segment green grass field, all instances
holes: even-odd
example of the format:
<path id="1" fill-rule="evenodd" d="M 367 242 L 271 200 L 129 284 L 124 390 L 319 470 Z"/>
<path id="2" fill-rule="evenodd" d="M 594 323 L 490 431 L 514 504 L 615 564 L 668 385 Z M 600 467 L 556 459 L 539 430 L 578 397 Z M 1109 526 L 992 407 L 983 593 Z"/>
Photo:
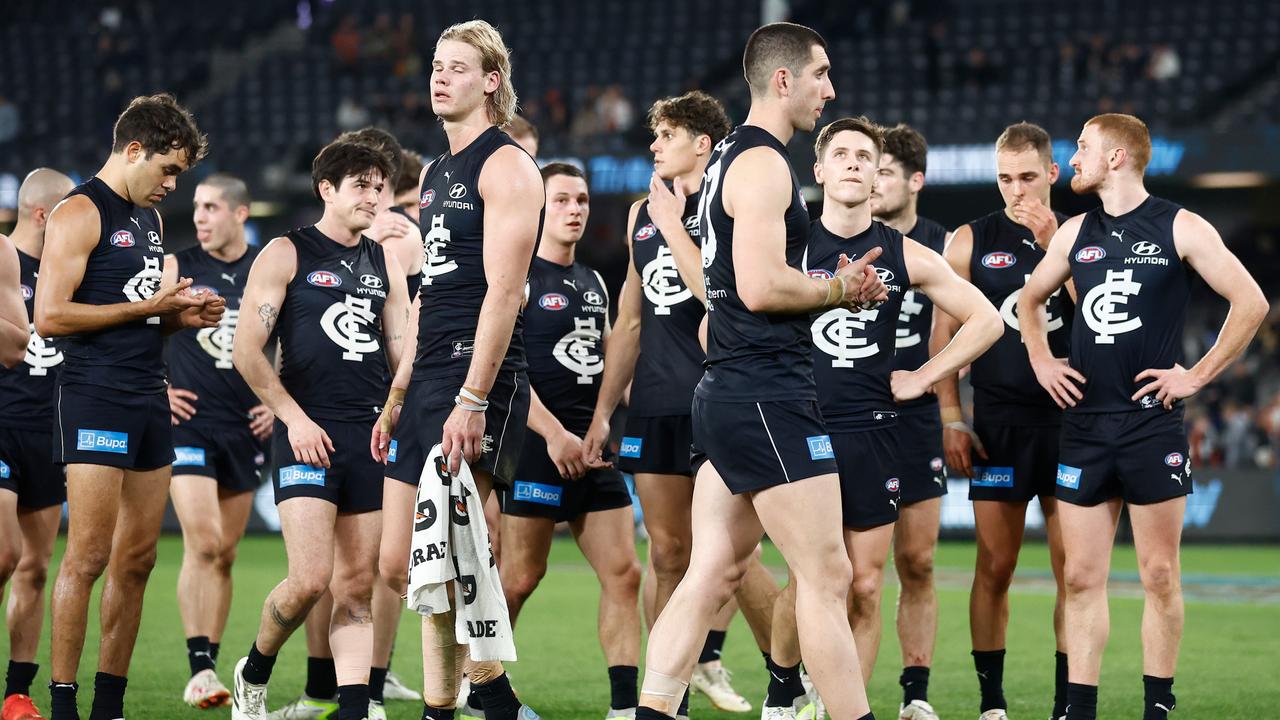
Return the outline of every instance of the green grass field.
<path id="1" fill-rule="evenodd" d="M 1192 546 L 1184 550 L 1183 567 L 1187 583 L 1186 628 L 1176 686 L 1179 718 L 1225 720 L 1265 717 L 1280 705 L 1280 685 L 1274 678 L 1280 655 L 1280 547 Z M 556 541 L 548 577 L 523 611 L 517 635 L 521 660 L 508 668 L 521 697 L 549 720 L 602 718 L 608 703 L 608 685 L 595 632 L 595 608 L 598 592 L 594 576 L 571 542 Z M 228 716 L 230 710 L 200 711 L 183 706 L 180 696 L 188 675 L 183 636 L 174 591 L 181 554 L 180 538 L 165 536 L 147 594 L 144 617 L 130 677 L 127 707 L 129 720 Z M 1034 544 L 1025 549 L 1013 596 L 1005 684 L 1011 718 L 1043 720 L 1050 711 L 1053 677 L 1052 598 L 1046 547 Z M 945 543 L 938 553 L 940 623 L 929 697 L 944 720 L 978 716 L 977 688 L 969 653 L 966 588 L 975 550 L 971 543 Z M 1141 713 L 1141 668 L 1139 634 L 1142 600 L 1131 590 L 1137 567 L 1132 548 L 1117 548 L 1113 565 L 1112 632 L 1103 671 L 1100 718 L 1138 718 Z M 247 538 L 235 569 L 235 601 L 221 657 L 220 673 L 229 685 L 230 669 L 252 641 L 263 598 L 284 572 L 284 548 L 278 537 Z M 758 707 L 768 678 L 747 629 L 739 616 L 725 645 L 725 664 L 735 672 L 734 686 Z M 886 618 L 884 640 L 870 691 L 874 711 L 881 720 L 895 717 L 900 695 L 897 682 L 900 661 L 891 615 Z M 272 679 L 270 704 L 273 708 L 293 698 L 303 687 L 305 647 L 300 633 L 285 647 Z M 408 681 L 421 677 L 416 616 L 404 615 L 393 669 Z M 80 675 L 82 716 L 87 718 L 96 663 L 96 604 Z M 47 617 L 34 696 L 47 711 L 48 624 Z M 389 717 L 404 720 L 420 718 L 419 704 L 390 703 Z M 690 713 L 698 718 L 733 717 L 711 709 L 703 697 L 695 696 Z M 781 557 L 768 547 L 765 563 L 780 571 Z M 890 579 L 884 607 L 893 608 L 896 594 Z M 7 658 L 7 636 L 0 644 Z"/>

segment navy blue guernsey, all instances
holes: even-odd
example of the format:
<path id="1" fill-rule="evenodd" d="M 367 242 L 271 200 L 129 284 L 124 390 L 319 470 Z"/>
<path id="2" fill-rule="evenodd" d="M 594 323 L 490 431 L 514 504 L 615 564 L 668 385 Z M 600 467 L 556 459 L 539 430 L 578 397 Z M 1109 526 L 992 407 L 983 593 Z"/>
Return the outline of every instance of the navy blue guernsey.
<path id="1" fill-rule="evenodd" d="M 929 342 L 932 328 L 933 302 L 919 289 L 908 289 L 902 299 L 901 309 L 898 318 L 893 369 L 915 371 L 930 359 Z M 943 254 L 947 233 L 945 227 L 930 219 L 918 215 L 916 225 L 906 234 L 909 238 L 939 254 Z M 938 405 L 935 393 L 926 393 L 919 398 L 898 404 L 903 409 Z"/>
<path id="2" fill-rule="evenodd" d="M 423 275 L 422 270 L 418 273 L 411 273 L 406 276 L 406 285 L 408 293 L 408 297 L 410 304 L 415 300 L 421 284 Z M 411 222 L 417 225 L 418 221 L 411 217 L 405 209 L 399 206 L 393 206 L 389 210 L 404 217 Z"/>
<path id="3" fill-rule="evenodd" d="M 470 366 L 481 307 L 488 288 L 483 261 L 484 222 L 485 204 L 479 193 L 478 182 L 484 164 L 493 153 L 505 146 L 519 147 L 508 135 L 495 127 L 490 127 L 456 155 L 445 153 L 432 162 L 421 187 L 419 224 L 426 252 L 420 289 L 421 311 L 413 380 L 448 378 L 462 381 Z M 522 332 L 522 317 L 518 314 L 508 348 L 501 367 L 504 372 L 526 369 Z"/>
<path id="4" fill-rule="evenodd" d="M 1002 209 L 968 223 L 974 237 L 969 268 L 971 281 L 999 311 L 1007 330 L 994 345 L 972 363 L 971 382 L 974 389 L 975 410 L 981 412 L 992 422 L 1015 424 L 1058 424 L 1061 412 L 1050 395 L 1040 386 L 1031 367 L 1016 314 L 1018 298 L 1025 283 L 1046 253 L 1036 242 L 1031 230 L 1011 220 Z M 1065 289 L 1060 289 L 1047 301 L 1049 346 L 1055 356 L 1065 357 L 1070 337 L 1069 321 L 1072 304 Z M 1054 212 L 1060 224 L 1066 221 L 1067 216 Z"/>
<path id="5" fill-rule="evenodd" d="M 631 241 L 633 262 L 643 290 L 639 350 L 630 398 L 629 416 L 640 417 L 686 415 L 690 414 L 694 389 L 702 376 L 705 354 L 697 340 L 698 327 L 705 313 L 704 307 L 683 282 L 666 239 L 651 221 L 646 200 L 638 209 Z M 700 241 L 698 208 L 701 195 L 697 193 L 688 197 L 683 214 L 684 226 L 696 244 Z"/>
<path id="6" fill-rule="evenodd" d="M 702 232 L 702 253 L 708 312 L 708 351 L 705 372 L 695 391 L 700 398 L 722 402 L 817 401 L 817 394 L 813 377 L 807 314 L 755 313 L 746 308 L 738 293 L 733 259 L 734 221 L 724 210 L 721 193 L 721 180 L 739 154 L 757 147 L 771 148 L 788 162 L 792 187 L 792 199 L 785 215 L 786 263 L 799 270 L 807 246 L 810 222 L 806 205 L 800 193 L 801 185 L 782 142 L 762 128 L 743 124 L 715 147 L 704 175 L 699 215 Z"/>
<path id="7" fill-rule="evenodd" d="M 1086 213 L 1068 260 L 1079 299 L 1072 331 L 1070 365 L 1086 377 L 1083 400 L 1067 411 L 1081 413 L 1123 412 L 1162 406 L 1151 393 L 1133 402 L 1132 395 L 1149 380 L 1133 381 L 1145 369 L 1166 369 L 1182 362 L 1183 330 L 1190 291 L 1191 269 L 1181 261 L 1174 243 L 1173 222 L 1181 206 L 1151 195 L 1134 210 L 1115 218 L 1098 208 Z"/>
<path id="8" fill-rule="evenodd" d="M 841 253 L 855 260 L 877 246 L 884 252 L 873 264 L 888 289 L 889 298 L 877 308 L 855 312 L 840 307 L 813 314 L 810 327 L 813 343 L 812 359 L 814 376 L 820 389 L 819 402 L 827 429 L 834 432 L 858 431 L 895 425 L 897 414 L 890 386 L 890 375 L 894 367 L 896 330 L 905 294 L 911 285 L 904 257 L 902 233 L 874 220 L 867 230 L 848 238 L 836 236 L 818 220 L 813 222 L 804 269 L 812 277 L 833 278 Z"/>
<path id="9" fill-rule="evenodd" d="M 193 391 L 198 396 L 196 421 L 242 424 L 249 418 L 249 410 L 260 402 L 233 366 L 232 357 L 233 341 L 241 312 L 241 299 L 250 269 L 260 250 L 251 245 L 240 258 L 231 262 L 223 262 L 213 257 L 197 246 L 174 254 L 178 277 L 192 278 L 192 288 L 210 289 L 226 299 L 226 309 L 217 328 L 186 329 L 174 334 L 168 339 L 167 356 L 170 380 L 174 387 Z"/>
<path id="10" fill-rule="evenodd" d="M 68 197 L 83 195 L 91 200 L 99 212 L 101 229 L 98 243 L 88 256 L 81 282 L 71 298 L 74 303 L 101 305 L 146 301 L 159 289 L 162 276 L 163 251 L 158 212 L 153 208 L 140 208 L 119 196 L 97 177 L 93 177 L 70 192 Z M 141 394 L 158 394 L 166 391 L 161 317 L 154 316 L 93 332 L 67 336 L 60 344 L 65 359 L 58 383 L 90 385 Z"/>
<path id="11" fill-rule="evenodd" d="M 311 419 L 370 423 L 377 418 L 390 381 L 383 339 L 382 316 L 389 285 L 383 248 L 363 235 L 355 246 L 348 247 L 335 242 L 311 226 L 287 233 L 297 252 L 297 271 L 289 283 L 277 325 L 282 351 L 280 378 L 285 388 Z"/>
<path id="12" fill-rule="evenodd" d="M 530 384 L 542 402 L 569 432 L 582 437 L 590 426 L 600 385 L 604 363 L 603 337 L 608 320 L 608 293 L 597 272 L 578 262 L 563 266 L 535 256 L 531 263 L 525 311 L 525 342 L 529 358 L 528 372 Z"/>
<path id="13" fill-rule="evenodd" d="M 45 421 L 53 418 L 53 397 L 59 367 L 64 357 L 55 341 L 42 339 L 36 332 L 33 323 L 29 325 L 29 340 L 23 363 L 12 369 L 0 368 L 0 427 L 31 429 L 35 427 L 47 432 L 50 428 Z M 19 249 L 17 253 L 20 267 L 20 287 L 28 318 L 34 318 L 34 300 L 40 261 L 26 254 Z"/>

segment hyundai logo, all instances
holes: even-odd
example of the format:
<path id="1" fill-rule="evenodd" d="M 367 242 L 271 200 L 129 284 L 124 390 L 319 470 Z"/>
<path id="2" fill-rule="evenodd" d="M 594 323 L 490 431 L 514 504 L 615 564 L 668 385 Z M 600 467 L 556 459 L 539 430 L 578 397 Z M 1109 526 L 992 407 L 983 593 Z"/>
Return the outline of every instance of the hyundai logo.
<path id="1" fill-rule="evenodd" d="M 1131 245 L 1131 250 L 1135 255 L 1144 256 L 1150 256 L 1159 254 L 1162 248 L 1157 244 L 1147 241 L 1140 241 Z"/>
<path id="2" fill-rule="evenodd" d="M 449 195 L 451 199 L 459 199 L 465 196 L 467 192 L 466 187 L 461 183 L 456 183 L 450 188 Z"/>

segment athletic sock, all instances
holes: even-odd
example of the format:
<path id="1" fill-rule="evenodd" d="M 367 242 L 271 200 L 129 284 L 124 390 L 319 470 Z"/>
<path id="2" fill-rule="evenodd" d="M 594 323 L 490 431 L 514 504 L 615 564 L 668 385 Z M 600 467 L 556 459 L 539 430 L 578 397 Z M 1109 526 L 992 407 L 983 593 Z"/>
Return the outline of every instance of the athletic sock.
<path id="1" fill-rule="evenodd" d="M 1067 705 L 1065 711 L 1067 720 L 1096 720 L 1098 686 L 1073 683 L 1069 683 L 1067 689 Z"/>
<path id="2" fill-rule="evenodd" d="M 126 677 L 99 672 L 95 676 L 94 695 L 89 720 L 116 720 L 124 716 L 124 698 L 127 681 Z"/>
<path id="3" fill-rule="evenodd" d="M 210 648 L 210 642 L 208 636 L 196 636 L 187 638 L 186 642 L 188 653 L 188 658 L 191 676 L 207 669 L 214 669 L 215 665 Z"/>
<path id="4" fill-rule="evenodd" d="M 766 663 L 770 677 L 765 705 L 771 707 L 787 707 L 791 706 L 795 698 L 806 693 L 800 679 L 800 664 L 788 667 L 780 666 L 770 658 L 766 658 Z"/>
<path id="5" fill-rule="evenodd" d="M 479 693 L 485 714 L 486 720 L 515 720 L 518 714 L 521 703 L 514 695 L 508 676 L 505 672 L 501 675 L 488 683 L 480 685 L 472 682 L 472 688 Z"/>
<path id="6" fill-rule="evenodd" d="M 475 710 L 483 710 L 483 702 L 480 694 L 475 685 L 474 684 L 469 686 L 469 691 L 466 703 L 471 708 Z"/>
<path id="7" fill-rule="evenodd" d="M 611 709 L 619 710 L 623 709 L 634 708 L 638 705 L 638 668 L 634 666 L 611 666 L 607 668 L 611 691 Z"/>
<path id="8" fill-rule="evenodd" d="M 971 651 L 980 686 L 981 696 L 980 712 L 985 712 L 992 709 L 1007 709 L 1007 704 L 1003 692 L 1003 685 L 1002 681 L 1005 649 L 989 651 Z"/>
<path id="9" fill-rule="evenodd" d="M 671 718 L 658 710 L 644 706 L 638 706 L 636 714 L 636 720 L 671 720 Z"/>
<path id="10" fill-rule="evenodd" d="M 252 645 L 242 672 L 243 681 L 253 685 L 264 685 L 268 684 L 277 656 L 263 654 L 257 649 L 256 642 Z"/>
<path id="11" fill-rule="evenodd" d="M 717 661 L 721 659 L 721 652 L 727 633 L 723 631 L 711 630 L 708 633 L 702 650 L 697 663 L 705 663 Z"/>
<path id="12" fill-rule="evenodd" d="M 690 693 L 687 687 L 683 695 L 677 711 L 677 717 L 682 717 L 687 718 L 689 715 L 689 707 Z"/>
<path id="13" fill-rule="evenodd" d="M 930 672 L 930 668 L 923 666 L 908 666 L 903 669 L 899 682 L 903 690 L 903 706 L 908 705 L 914 700 L 928 701 L 928 688 Z"/>
<path id="14" fill-rule="evenodd" d="M 1054 702 L 1052 716 L 1053 720 L 1057 720 L 1064 715 L 1067 702 L 1068 668 L 1068 656 L 1064 653 L 1058 650 L 1055 654 L 1055 685 Z"/>
<path id="15" fill-rule="evenodd" d="M 38 670 L 38 664 L 26 662 L 17 662 L 9 660 L 6 679 L 5 697 L 16 694 L 30 695 L 30 686 Z"/>
<path id="16" fill-rule="evenodd" d="M 421 716 L 422 720 L 454 720 L 456 709 L 452 707 L 446 708 L 437 708 L 424 704 L 424 708 Z"/>
<path id="17" fill-rule="evenodd" d="M 1161 678 L 1147 675 L 1143 675 L 1144 693 L 1144 711 L 1143 720 L 1166 720 L 1175 705 L 1175 697 L 1172 692 L 1173 678 Z"/>
<path id="18" fill-rule="evenodd" d="M 370 700 L 380 702 L 384 702 L 384 687 L 388 670 L 387 668 L 379 668 L 375 667 L 370 670 L 369 682 L 368 686 Z"/>
<path id="19" fill-rule="evenodd" d="M 79 720 L 76 699 L 78 687 L 78 683 L 59 683 L 51 681 L 49 687 L 51 697 L 50 708 L 51 712 L 50 720 Z"/>
<path id="20" fill-rule="evenodd" d="M 218 659 L 220 647 L 220 642 L 212 642 L 212 640 L 209 644 L 210 655 L 214 663 L 216 669 L 216 664 Z"/>
<path id="21" fill-rule="evenodd" d="M 328 700 L 334 698 L 338 693 L 335 664 L 333 658 L 308 657 L 306 683 L 304 693 L 309 697 L 320 700 Z"/>
<path id="22" fill-rule="evenodd" d="M 869 712 L 857 720 L 875 720 L 873 712 Z"/>
<path id="23" fill-rule="evenodd" d="M 360 684 L 342 685 L 337 688 L 339 706 L 337 720 L 364 720 L 368 714 L 370 699 L 369 685 L 365 683 Z"/>

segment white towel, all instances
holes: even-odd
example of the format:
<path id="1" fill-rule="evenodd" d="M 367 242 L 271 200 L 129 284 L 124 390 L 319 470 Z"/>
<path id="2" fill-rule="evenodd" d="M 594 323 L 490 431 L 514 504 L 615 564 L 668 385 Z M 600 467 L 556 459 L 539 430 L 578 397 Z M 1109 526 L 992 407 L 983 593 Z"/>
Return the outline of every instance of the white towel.
<path id="1" fill-rule="evenodd" d="M 408 607 L 424 616 L 448 611 L 451 605 L 446 583 L 454 579 L 455 635 L 457 643 L 468 645 L 471 658 L 476 661 L 516 661 L 516 655 L 509 613 L 491 549 L 482 505 L 469 467 L 464 461 L 456 475 L 450 475 L 441 447 L 438 443 L 431 450 L 419 478 L 409 565 Z"/>

